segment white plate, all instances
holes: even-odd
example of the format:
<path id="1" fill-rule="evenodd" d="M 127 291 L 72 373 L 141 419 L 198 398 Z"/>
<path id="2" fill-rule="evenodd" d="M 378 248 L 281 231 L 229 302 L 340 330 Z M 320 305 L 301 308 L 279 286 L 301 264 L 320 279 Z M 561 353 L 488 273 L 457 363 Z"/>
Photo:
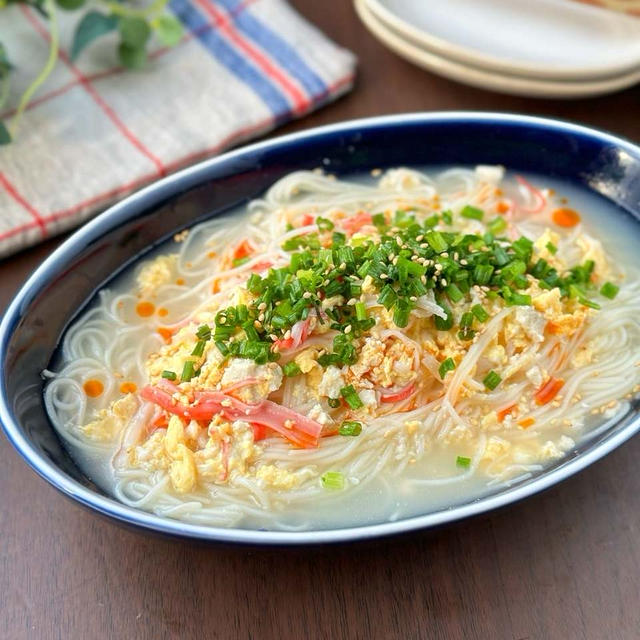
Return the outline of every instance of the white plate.
<path id="1" fill-rule="evenodd" d="M 496 71 L 547 79 L 594 80 L 640 71 L 640 19 L 615 12 L 567 0 L 367 0 L 367 6 L 379 20 L 420 47 L 458 62 Z"/>
<path id="2" fill-rule="evenodd" d="M 613 92 L 631 86 L 640 81 L 640 70 L 601 80 L 580 82 L 536 79 L 529 77 L 497 73 L 457 62 L 424 49 L 408 41 L 380 21 L 368 8 L 367 0 L 355 0 L 356 10 L 367 28 L 382 42 L 400 56 L 436 74 L 479 88 L 520 96 L 569 99 L 595 96 Z"/>

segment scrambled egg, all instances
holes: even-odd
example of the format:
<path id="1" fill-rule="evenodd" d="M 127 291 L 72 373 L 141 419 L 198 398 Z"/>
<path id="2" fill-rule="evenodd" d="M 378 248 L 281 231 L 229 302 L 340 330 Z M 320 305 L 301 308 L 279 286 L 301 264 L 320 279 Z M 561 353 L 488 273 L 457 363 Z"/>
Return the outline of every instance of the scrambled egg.
<path id="1" fill-rule="evenodd" d="M 247 473 L 250 465 L 258 455 L 259 450 L 254 444 L 253 430 L 250 424 L 244 421 L 236 421 L 231 424 L 217 418 L 212 422 L 207 430 L 201 429 L 198 424 L 192 421 L 186 428 L 179 417 L 171 416 L 166 430 L 157 430 L 143 443 L 132 448 L 129 453 L 130 464 L 148 470 L 164 470 L 168 472 L 172 487 L 178 493 L 187 493 L 193 491 L 201 481 L 225 482 L 236 473 L 243 475 Z M 203 447 L 202 437 L 208 432 L 209 436 Z"/>
<path id="2" fill-rule="evenodd" d="M 250 359 L 232 358 L 224 369 L 220 384 L 222 391 L 235 384 L 251 379 L 256 380 L 253 383 L 230 391 L 229 393 L 246 403 L 253 404 L 258 403 L 281 386 L 283 377 L 282 369 L 275 363 L 259 365 Z"/>
<path id="3" fill-rule="evenodd" d="M 325 370 L 322 376 L 320 383 L 317 388 L 317 394 L 331 398 L 339 398 L 341 388 L 345 386 L 345 381 L 342 373 L 340 369 L 333 365 L 329 365 Z"/>
<path id="4" fill-rule="evenodd" d="M 538 258 L 544 259 L 550 266 L 560 271 L 565 269 L 566 265 L 557 254 L 553 254 L 548 248 L 547 245 L 551 244 L 557 248 L 559 244 L 560 240 L 559 234 L 547 228 L 539 238 L 534 243 L 533 247 Z"/>
<path id="5" fill-rule="evenodd" d="M 133 394 L 128 394 L 113 403 L 108 409 L 104 409 L 100 411 L 97 418 L 83 427 L 82 432 L 89 439 L 97 441 L 110 441 L 124 428 L 138 408 L 138 402 L 136 398 Z"/>
<path id="6" fill-rule="evenodd" d="M 154 297 L 158 288 L 162 285 L 170 281 L 174 278 L 178 258 L 177 253 L 165 256 L 159 256 L 153 260 L 145 264 L 138 274 L 136 279 L 140 295 L 145 298 Z"/>
<path id="7" fill-rule="evenodd" d="M 256 477 L 260 482 L 262 486 L 268 486 L 277 489 L 292 489 L 301 482 L 302 478 L 299 474 L 283 469 L 273 464 L 259 466 L 257 470 Z"/>
<path id="8" fill-rule="evenodd" d="M 559 289 L 541 290 L 536 286 L 531 288 L 532 298 L 532 304 L 535 309 L 543 313 L 546 320 L 551 323 L 555 334 L 569 336 L 573 335 L 577 330 L 581 328 L 588 317 L 590 310 L 586 307 L 580 304 L 576 304 L 572 301 L 563 302 Z"/>
<path id="9" fill-rule="evenodd" d="M 416 377 L 416 373 L 413 369 L 414 358 L 412 349 L 402 341 L 396 340 L 384 342 L 377 338 L 366 338 L 362 347 L 358 361 L 350 367 L 351 373 L 358 379 L 364 377 L 368 378 L 374 385 L 387 388 L 393 386 L 404 386 Z"/>

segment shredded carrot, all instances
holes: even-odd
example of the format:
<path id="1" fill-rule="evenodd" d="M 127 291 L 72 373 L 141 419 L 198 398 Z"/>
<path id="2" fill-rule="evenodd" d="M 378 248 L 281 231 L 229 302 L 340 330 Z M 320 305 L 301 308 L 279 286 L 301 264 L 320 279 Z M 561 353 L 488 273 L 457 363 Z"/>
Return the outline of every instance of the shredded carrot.
<path id="1" fill-rule="evenodd" d="M 496 196 L 501 196 L 503 195 L 503 191 L 499 188 L 496 188 L 494 192 Z"/>
<path id="2" fill-rule="evenodd" d="M 510 208 L 509 204 L 503 201 L 501 201 L 497 203 L 496 208 L 497 212 L 503 214 L 508 212 Z"/>
<path id="3" fill-rule="evenodd" d="M 166 308 L 162 307 L 157 310 L 157 314 L 162 317 L 167 316 L 169 312 Z"/>
<path id="4" fill-rule="evenodd" d="M 120 386 L 120 391 L 125 394 L 128 393 L 135 393 L 137 389 L 137 385 L 135 383 L 131 382 L 123 382 Z"/>
<path id="5" fill-rule="evenodd" d="M 168 417 L 166 414 L 162 413 L 153 423 L 152 427 L 157 428 L 166 427 L 168 424 Z"/>
<path id="6" fill-rule="evenodd" d="M 538 405 L 544 405 L 553 400 L 564 384 L 564 381 L 561 379 L 550 377 L 535 394 L 535 400 Z"/>
<path id="7" fill-rule="evenodd" d="M 304 214 L 304 215 L 301 222 L 301 226 L 307 226 L 313 224 L 314 220 L 314 216 L 308 213 L 306 214 Z"/>
<path id="8" fill-rule="evenodd" d="M 529 427 L 535 423 L 535 419 L 531 417 L 527 417 L 519 421 L 518 422 L 519 425 L 524 428 L 528 428 Z"/>
<path id="9" fill-rule="evenodd" d="M 148 317 L 154 314 L 155 310 L 155 306 L 150 302 L 146 301 L 142 301 L 137 304 L 136 309 L 137 314 L 142 317 Z"/>
<path id="10" fill-rule="evenodd" d="M 207 255 L 208 257 L 208 258 L 212 259 L 216 257 L 217 255 L 218 254 L 214 251 L 209 251 Z"/>
<path id="11" fill-rule="evenodd" d="M 173 331 L 165 327 L 158 327 L 157 329 L 157 333 L 168 343 L 170 342 L 173 335 Z"/>
<path id="12" fill-rule="evenodd" d="M 103 383 L 99 380 L 93 379 L 86 380 L 83 385 L 83 388 L 87 396 L 94 398 L 99 396 L 103 393 L 104 389 Z"/>
<path id="13" fill-rule="evenodd" d="M 219 280 L 217 279 L 213 281 L 212 288 L 212 293 L 214 293 L 215 294 L 220 292 L 220 287 Z"/>
<path id="14" fill-rule="evenodd" d="M 250 242 L 245 238 L 236 248 L 233 254 L 233 258 L 237 260 L 244 258 L 250 255 L 254 252 L 254 249 Z"/>
<path id="15" fill-rule="evenodd" d="M 502 422 L 506 416 L 510 414 L 516 409 L 516 405 L 515 404 L 508 407 L 504 408 L 497 412 L 497 418 L 499 422 Z"/>
<path id="16" fill-rule="evenodd" d="M 579 213 L 572 209 L 568 208 L 557 208 L 552 213 L 552 221 L 559 226 L 567 228 L 575 226 L 582 220 Z"/>
<path id="17" fill-rule="evenodd" d="M 548 321 L 545 326 L 545 332 L 551 334 L 556 334 L 560 333 L 561 329 L 561 327 L 556 323 L 552 321 Z"/>
<path id="18" fill-rule="evenodd" d="M 175 282 L 176 282 L 177 285 L 181 286 L 185 284 L 185 280 L 182 278 L 177 278 Z"/>

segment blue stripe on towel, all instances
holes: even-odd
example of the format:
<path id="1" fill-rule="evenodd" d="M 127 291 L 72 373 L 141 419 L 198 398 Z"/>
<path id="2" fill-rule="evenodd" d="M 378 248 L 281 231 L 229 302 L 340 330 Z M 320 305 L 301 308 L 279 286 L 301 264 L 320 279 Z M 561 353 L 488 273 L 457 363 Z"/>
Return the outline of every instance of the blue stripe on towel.
<path id="1" fill-rule="evenodd" d="M 222 5 L 231 16 L 237 28 L 262 48 L 275 61 L 304 87 L 308 95 L 313 99 L 319 99 L 327 93 L 327 87 L 323 81 L 307 64 L 298 54 L 292 46 L 250 13 L 250 7 L 244 8 L 234 14 L 242 4 L 242 0 L 218 0 L 218 4 Z"/>
<path id="2" fill-rule="evenodd" d="M 289 115 L 291 111 L 291 106 L 287 99 L 273 84 L 230 45 L 221 35 L 215 27 L 206 28 L 209 22 L 188 0 L 170 0 L 169 6 L 178 19 L 194 34 L 205 48 L 224 66 L 254 91 L 264 102 L 278 120 Z"/>

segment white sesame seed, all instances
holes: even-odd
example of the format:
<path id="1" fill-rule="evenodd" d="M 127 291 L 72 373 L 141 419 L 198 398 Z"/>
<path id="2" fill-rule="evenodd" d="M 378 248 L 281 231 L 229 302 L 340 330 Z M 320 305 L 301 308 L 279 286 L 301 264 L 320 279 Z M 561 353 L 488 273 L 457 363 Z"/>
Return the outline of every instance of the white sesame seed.
<path id="1" fill-rule="evenodd" d="M 346 334 L 349 334 L 351 332 L 352 328 L 352 326 L 351 325 L 347 325 L 344 330 L 345 335 Z"/>
<path id="2" fill-rule="evenodd" d="M 387 279 L 389 278 L 388 274 L 384 273 L 383 273 L 381 274 L 380 275 L 380 279 Z"/>
<path id="3" fill-rule="evenodd" d="M 309 299 L 312 295 L 312 293 L 308 291 L 305 291 L 303 294 L 303 298 L 305 299 Z"/>

